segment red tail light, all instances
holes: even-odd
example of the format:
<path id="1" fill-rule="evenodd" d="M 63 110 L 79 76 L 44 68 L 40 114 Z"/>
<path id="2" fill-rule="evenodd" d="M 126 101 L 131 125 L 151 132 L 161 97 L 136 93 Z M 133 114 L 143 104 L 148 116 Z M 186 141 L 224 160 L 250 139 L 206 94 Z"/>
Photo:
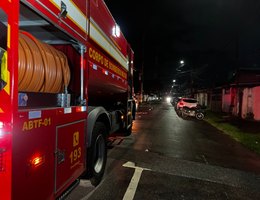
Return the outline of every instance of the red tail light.
<path id="1" fill-rule="evenodd" d="M 5 165 L 4 163 L 5 157 L 4 158 L 5 154 L 6 149 L 5 148 L 1 146 L 0 149 L 0 172 L 3 172 L 5 169 Z M 4 135 L 4 133 L 2 129 L 3 129 L 4 125 L 4 123 L 0 121 L 0 140 Z"/>
<path id="2" fill-rule="evenodd" d="M 0 123 L 0 173 L 3 172 L 7 171 L 6 170 L 7 161 L 9 157 L 9 153 L 7 151 L 8 145 L 10 141 L 10 137 L 9 136 L 11 135 L 7 134 L 7 133 L 4 129 L 4 124 L 1 120 Z"/>
<path id="3" fill-rule="evenodd" d="M 33 155 L 32 159 L 31 159 L 29 164 L 34 168 L 35 168 L 41 165 L 45 162 L 45 160 L 44 156 L 37 154 L 35 155 Z"/>
<path id="4" fill-rule="evenodd" d="M 12 135 L 10 131 L 10 128 L 6 126 L 4 122 L 0 121 L 0 199 L 4 199 L 9 200 L 11 199 L 12 171 L 12 162 L 11 164 L 12 156 Z"/>

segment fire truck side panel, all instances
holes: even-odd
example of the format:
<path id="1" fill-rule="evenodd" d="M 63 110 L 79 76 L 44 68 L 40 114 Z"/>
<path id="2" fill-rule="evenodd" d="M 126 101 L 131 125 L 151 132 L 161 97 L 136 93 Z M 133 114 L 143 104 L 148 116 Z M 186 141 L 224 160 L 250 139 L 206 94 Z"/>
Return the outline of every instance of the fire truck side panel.
<path id="1" fill-rule="evenodd" d="M 75 178 L 80 176 L 85 167 L 85 142 L 86 112 L 78 112 L 78 107 L 74 107 L 70 108 L 63 108 L 48 110 L 20 111 L 15 122 L 17 124 L 14 132 L 13 153 L 13 177 L 16 177 L 13 181 L 13 199 L 53 199 L 56 197 L 75 180 Z M 31 188 L 28 190 L 28 185 Z"/>
<path id="2" fill-rule="evenodd" d="M 129 72 L 128 65 L 129 61 L 127 55 L 127 42 L 123 35 L 119 30 L 120 35 L 115 35 L 115 31 L 116 23 L 107 7 L 102 0 L 96 0 L 94 1 L 90 1 L 90 17 L 89 40 L 87 51 L 89 60 L 88 64 L 89 66 L 89 75 L 88 88 L 90 105 L 99 105 L 100 102 L 105 104 L 113 102 L 120 101 L 119 97 L 125 98 L 128 88 L 127 78 Z M 124 97 L 122 97 L 123 93 Z"/>
<path id="3" fill-rule="evenodd" d="M 57 119 L 56 128 L 56 141 L 55 152 L 56 156 L 55 165 L 55 194 L 59 196 L 69 185 L 83 173 L 86 167 L 86 130 L 86 125 L 87 115 L 86 106 L 77 106 L 69 108 L 61 108 L 57 109 L 56 114 L 56 121 Z"/>
<path id="4" fill-rule="evenodd" d="M 117 71 L 122 74 L 122 71 L 124 71 L 124 75 L 128 70 L 127 47 L 127 42 L 119 28 L 117 34 L 115 34 L 115 28 L 117 26 L 114 20 L 106 6 L 102 0 L 96 1 L 90 1 L 90 14 L 89 37 L 89 41 L 95 46 L 102 58 L 104 54 L 105 56 L 110 57 L 110 65 L 107 60 L 101 60 L 100 63 L 95 63 L 101 67 L 114 69 L 114 72 Z M 127 77 L 122 77 L 125 79 Z M 91 79 L 89 82 L 91 83 Z M 108 69 L 103 69 L 106 70 Z"/>
<path id="5" fill-rule="evenodd" d="M 89 63 L 88 61 L 89 68 L 88 91 L 90 104 L 97 100 L 97 98 L 102 99 L 108 101 L 116 97 L 115 95 L 121 94 L 127 92 L 127 74 L 128 72 L 124 69 L 116 62 L 110 58 L 97 47 L 99 46 L 88 45 L 88 51 Z"/>
<path id="6" fill-rule="evenodd" d="M 6 59 L 6 71 L 2 72 L 2 62 L 1 65 L 1 75 L 5 73 L 6 80 L 6 84 L 4 88 L 0 90 L 0 142 L 0 199 L 11 199 L 12 173 L 12 140 L 13 136 L 12 134 L 13 114 L 16 112 L 17 104 L 15 100 L 17 99 L 17 89 L 15 86 L 17 73 L 15 70 L 18 60 L 17 56 L 15 56 L 17 52 L 18 40 L 18 0 L 9 1 L 7 0 L 0 0 L 0 6 L 1 19 L 7 23 L 5 24 L 1 23 L 1 32 L 6 35 L 2 38 L 4 41 L 3 47 L 1 43 L 0 46 L 6 50 L 7 61 Z"/>
<path id="7" fill-rule="evenodd" d="M 29 114 L 29 112 L 20 112 L 15 121 L 16 125 L 13 136 L 13 178 L 14 176 L 13 185 L 13 199 L 54 199 L 53 195 L 54 191 L 54 175 L 55 151 L 55 110 L 51 110 L 49 111 L 35 111 L 35 113 Z M 33 118 L 28 115 L 35 115 Z M 37 158 L 39 163 L 37 165 Z"/>
<path id="8" fill-rule="evenodd" d="M 127 42 L 122 33 L 120 30 L 116 30 L 116 23 L 107 7 L 104 3 L 103 0 L 94 0 L 90 1 L 90 7 L 91 13 L 90 11 L 91 22 L 90 26 L 95 28 L 96 29 L 101 29 L 103 33 L 106 38 L 107 39 L 111 40 L 111 44 L 115 46 L 119 52 L 120 51 L 125 57 L 127 54 Z M 116 34 L 116 31 L 119 31 L 119 35 Z M 91 32 L 90 33 L 90 37 L 92 37 Z M 101 41 L 97 41 L 95 42 L 99 42 Z"/>
<path id="9" fill-rule="evenodd" d="M 129 50 L 130 46 L 118 28 L 103 0 L 53 0 L 49 1 L 29 0 L 0 0 L 0 55 L 4 52 L 7 57 L 6 63 L 4 57 L 0 56 L 0 78 L 4 74 L 4 86 L 0 90 L 0 199 L 53 200 L 63 194 L 85 171 L 88 166 L 92 166 L 96 163 L 87 163 L 87 147 L 93 151 L 90 138 L 97 120 L 107 127 L 101 129 L 105 138 L 108 133 L 131 126 L 131 119 L 127 116 L 132 114 L 129 104 L 132 91 L 132 67 L 133 52 Z M 20 89 L 20 74 L 29 74 L 31 73 L 28 85 Z M 37 91 L 29 91 L 29 86 L 36 86 L 41 76 L 42 83 Z M 60 81 L 56 91 L 51 90 L 59 79 Z M 87 111 L 89 107 L 92 111 L 89 118 Z M 36 71 L 42 71 L 41 75 L 37 75 Z M 33 66 L 33 73 L 28 69 Z M 36 84 L 31 84 L 33 79 Z M 22 67 L 26 68 L 22 73 Z M 40 64 L 35 64 L 40 60 Z M 101 167 L 105 169 L 105 164 Z"/>
<path id="10" fill-rule="evenodd" d="M 56 148 L 55 155 L 56 153 L 55 170 L 55 193 L 62 191 L 68 187 L 75 179 L 81 175 L 85 168 L 85 155 L 84 153 L 86 148 L 84 144 L 85 144 L 85 135 L 86 119 L 81 120 L 77 121 L 59 126 L 57 127 L 56 136 Z"/>
<path id="11" fill-rule="evenodd" d="M 76 0 L 70 1 L 71 0 L 66 0 L 60 1 L 62 0 L 43 1 L 27 0 L 23 0 L 21 1 L 28 5 L 43 16 L 44 16 L 51 20 L 53 24 L 61 28 L 66 32 L 78 40 L 83 43 L 86 41 L 86 37 L 88 25 L 88 23 L 86 15 L 86 5 L 85 1 Z M 63 5 L 66 13 L 66 16 L 62 17 L 61 12 Z"/>
<path id="12" fill-rule="evenodd" d="M 121 33 L 120 37 L 113 36 L 112 32 L 115 22 L 112 16 L 106 6 L 102 0 L 94 1 L 91 0 L 89 9 L 92 11 L 88 10 L 92 23 L 89 24 L 90 28 L 89 32 L 89 36 L 90 42 L 87 43 L 87 49 L 86 55 L 90 62 L 85 63 L 89 68 L 85 77 L 88 82 L 88 97 L 95 100 L 100 97 L 104 97 L 108 99 L 113 95 L 127 91 L 127 77 L 128 69 L 127 62 L 128 64 L 127 55 L 127 42 L 122 33 Z M 74 59 L 72 53 L 67 54 L 69 60 L 74 64 Z M 45 6 L 50 10 L 53 10 L 51 6 L 52 3 L 47 2 Z M 75 1 L 74 6 L 80 6 L 82 1 Z M 88 19 L 86 22 L 87 26 L 86 29 L 88 32 Z M 84 6 L 81 9 L 83 13 Z M 78 22 L 72 21 L 78 24 Z"/>

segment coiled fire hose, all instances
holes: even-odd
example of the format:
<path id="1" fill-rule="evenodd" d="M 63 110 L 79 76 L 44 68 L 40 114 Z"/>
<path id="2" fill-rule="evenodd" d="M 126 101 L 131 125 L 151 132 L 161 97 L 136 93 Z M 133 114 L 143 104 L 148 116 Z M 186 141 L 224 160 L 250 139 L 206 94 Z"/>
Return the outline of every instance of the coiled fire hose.
<path id="1" fill-rule="evenodd" d="M 62 92 L 67 89 L 70 79 L 70 71 L 67 58 L 61 51 L 57 50 L 53 47 L 38 40 L 33 36 L 27 32 L 21 31 L 19 34 L 19 52 L 18 75 L 18 91 L 32 92 L 55 93 Z"/>

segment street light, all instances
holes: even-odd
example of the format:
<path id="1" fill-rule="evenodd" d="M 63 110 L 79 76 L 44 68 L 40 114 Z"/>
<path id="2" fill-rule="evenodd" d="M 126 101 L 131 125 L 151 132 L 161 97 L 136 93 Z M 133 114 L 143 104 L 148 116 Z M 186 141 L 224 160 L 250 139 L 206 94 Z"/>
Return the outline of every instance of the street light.
<path id="1" fill-rule="evenodd" d="M 173 79 L 173 85 L 171 86 L 172 90 L 171 88 L 171 93 L 173 93 L 174 88 L 176 84 L 176 79 Z"/>
<path id="2" fill-rule="evenodd" d="M 180 72 L 182 67 L 186 64 L 185 63 L 184 60 L 180 60 L 179 64 L 180 62 L 180 64 L 176 69 L 176 71 Z"/>

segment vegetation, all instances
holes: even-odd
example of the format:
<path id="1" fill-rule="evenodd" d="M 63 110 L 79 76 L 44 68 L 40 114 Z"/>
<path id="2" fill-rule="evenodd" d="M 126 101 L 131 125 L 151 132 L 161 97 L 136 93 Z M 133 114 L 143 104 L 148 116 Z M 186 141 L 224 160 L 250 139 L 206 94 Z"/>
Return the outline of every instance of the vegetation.
<path id="1" fill-rule="evenodd" d="M 239 142 L 248 148 L 254 151 L 259 154 L 260 154 L 260 122 L 249 122 L 244 120 L 231 118 L 227 116 L 225 116 L 219 113 L 215 113 L 208 111 L 205 120 L 212 125 L 235 140 Z"/>

